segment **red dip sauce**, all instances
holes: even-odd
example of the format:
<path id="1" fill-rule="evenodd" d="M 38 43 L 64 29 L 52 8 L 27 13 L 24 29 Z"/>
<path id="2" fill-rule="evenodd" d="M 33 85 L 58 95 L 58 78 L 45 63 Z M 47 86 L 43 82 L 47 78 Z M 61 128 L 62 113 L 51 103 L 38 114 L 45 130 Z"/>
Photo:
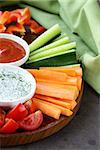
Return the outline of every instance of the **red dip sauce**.
<path id="1" fill-rule="evenodd" d="M 0 38 L 0 63 L 8 63 L 17 61 L 23 58 L 26 54 L 25 50 L 24 49 L 21 45 L 14 41 L 9 39 L 4 38 Z"/>

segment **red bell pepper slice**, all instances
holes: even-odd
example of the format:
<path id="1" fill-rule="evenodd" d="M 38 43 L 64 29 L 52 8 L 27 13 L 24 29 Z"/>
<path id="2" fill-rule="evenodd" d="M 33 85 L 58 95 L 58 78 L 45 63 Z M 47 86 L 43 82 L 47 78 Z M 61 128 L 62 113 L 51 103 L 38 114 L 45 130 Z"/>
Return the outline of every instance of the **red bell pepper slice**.
<path id="1" fill-rule="evenodd" d="M 25 32 L 25 29 L 23 25 L 16 23 L 18 24 L 12 25 L 11 25 L 7 28 L 6 33 L 14 34 L 12 33 L 14 32 L 22 32 L 20 33 Z"/>
<path id="2" fill-rule="evenodd" d="M 0 33 L 5 32 L 6 28 L 3 24 L 0 24 Z"/>
<path id="3" fill-rule="evenodd" d="M 10 16 L 10 12 L 9 11 L 5 11 L 0 17 L 0 24 L 6 24 L 6 23 Z"/>

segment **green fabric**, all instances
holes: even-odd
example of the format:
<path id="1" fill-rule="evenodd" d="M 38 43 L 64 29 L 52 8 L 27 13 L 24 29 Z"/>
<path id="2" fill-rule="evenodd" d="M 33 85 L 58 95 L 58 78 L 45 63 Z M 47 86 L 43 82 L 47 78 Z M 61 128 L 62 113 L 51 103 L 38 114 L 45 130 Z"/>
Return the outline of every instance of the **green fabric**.
<path id="1" fill-rule="evenodd" d="M 62 28 L 62 31 L 67 33 L 69 37 L 73 40 L 77 42 L 77 50 L 76 48 L 77 54 L 77 59 L 82 63 L 84 71 L 84 78 L 100 95 L 100 9 L 98 4 L 96 0 L 48 0 L 22 0 L 20 5 L 18 6 L 22 7 L 26 7 L 29 6 L 31 13 L 32 17 L 36 20 L 42 25 L 48 29 L 49 28 L 53 25 L 57 23 L 59 23 Z M 73 34 L 73 32 L 77 33 L 77 35 Z M 27 4 L 22 4 L 23 1 Z"/>

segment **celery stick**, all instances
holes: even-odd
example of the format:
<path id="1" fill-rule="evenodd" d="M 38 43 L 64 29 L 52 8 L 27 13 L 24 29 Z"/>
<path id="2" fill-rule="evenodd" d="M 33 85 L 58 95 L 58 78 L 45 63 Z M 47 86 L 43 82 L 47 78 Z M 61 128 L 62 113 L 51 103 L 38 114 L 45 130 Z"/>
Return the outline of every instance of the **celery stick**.
<path id="1" fill-rule="evenodd" d="M 76 43 L 74 42 L 66 44 L 56 47 L 57 48 L 54 48 L 50 49 L 36 54 L 30 57 L 29 56 L 29 60 L 34 61 L 41 60 L 42 59 L 51 57 L 56 56 L 61 53 L 66 52 L 66 51 L 76 47 Z"/>
<path id="2" fill-rule="evenodd" d="M 66 44 L 69 42 L 69 38 L 68 37 L 64 37 L 66 38 L 63 38 L 59 40 L 45 46 L 41 48 L 36 50 L 37 51 L 32 51 L 34 52 L 30 53 L 30 56 L 37 54 L 37 53 L 45 51 L 49 49 L 54 48 L 61 45 Z"/>
<path id="3" fill-rule="evenodd" d="M 30 49 L 30 53 L 31 52 L 39 48 L 49 41 L 53 38 L 61 33 L 61 30 L 59 25 L 57 24 L 55 25 L 46 31 L 42 34 L 35 40 L 29 45 Z"/>
<path id="4" fill-rule="evenodd" d="M 28 60 L 26 64 L 27 64 L 35 62 L 49 58 L 50 58 L 61 55 L 69 53 L 77 52 L 76 51 L 75 49 L 70 49 L 72 50 L 69 50 L 57 53 L 58 54 L 52 54 L 48 56 L 45 56 L 41 58 L 39 58 L 35 59 L 37 58 L 33 59 L 33 58 Z"/>
<path id="5" fill-rule="evenodd" d="M 62 34 L 52 41 L 54 42 L 59 40 L 65 37 L 67 37 L 67 35 L 68 34 L 64 33 Z"/>

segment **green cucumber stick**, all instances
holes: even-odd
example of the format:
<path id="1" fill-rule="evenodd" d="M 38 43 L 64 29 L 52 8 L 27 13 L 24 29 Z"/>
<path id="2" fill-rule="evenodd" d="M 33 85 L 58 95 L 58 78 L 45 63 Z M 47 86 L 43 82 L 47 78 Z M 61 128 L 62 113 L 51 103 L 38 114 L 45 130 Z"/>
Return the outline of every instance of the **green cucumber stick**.
<path id="1" fill-rule="evenodd" d="M 31 63 L 36 62 L 47 59 L 54 57 L 58 57 L 57 56 L 66 54 L 71 53 L 69 54 L 74 53 L 76 53 L 76 50 L 74 49 L 70 49 L 70 50 L 59 52 L 54 54 L 48 55 L 50 56 L 45 56 L 40 58 L 28 60 L 26 63 L 26 64 L 30 64 Z M 51 61 L 51 63 L 52 63 L 52 62 Z"/>
<path id="2" fill-rule="evenodd" d="M 64 33 L 62 34 L 52 41 L 53 42 L 57 41 L 65 37 L 68 37 L 66 33 Z"/>
<path id="3" fill-rule="evenodd" d="M 69 38 L 67 37 L 65 37 L 61 39 L 52 43 L 45 46 L 41 48 L 36 50 L 37 51 L 33 51 L 31 54 L 30 52 L 30 56 L 37 54 L 37 53 L 45 51 L 49 49 L 54 48 L 61 45 L 69 43 Z"/>
<path id="4" fill-rule="evenodd" d="M 31 52 L 39 48 L 45 44 L 53 38 L 61 33 L 61 29 L 59 25 L 57 24 L 55 25 L 46 31 L 42 34 L 35 40 L 29 45 L 30 51 Z"/>
<path id="5" fill-rule="evenodd" d="M 41 59 L 45 57 L 49 58 L 49 57 L 57 55 L 59 53 L 61 53 L 76 47 L 76 43 L 74 42 L 70 42 L 72 43 L 65 44 L 51 49 L 45 50 L 47 51 L 40 52 L 30 57 L 29 56 L 29 60 L 31 60 L 35 61 L 39 59 Z"/>

